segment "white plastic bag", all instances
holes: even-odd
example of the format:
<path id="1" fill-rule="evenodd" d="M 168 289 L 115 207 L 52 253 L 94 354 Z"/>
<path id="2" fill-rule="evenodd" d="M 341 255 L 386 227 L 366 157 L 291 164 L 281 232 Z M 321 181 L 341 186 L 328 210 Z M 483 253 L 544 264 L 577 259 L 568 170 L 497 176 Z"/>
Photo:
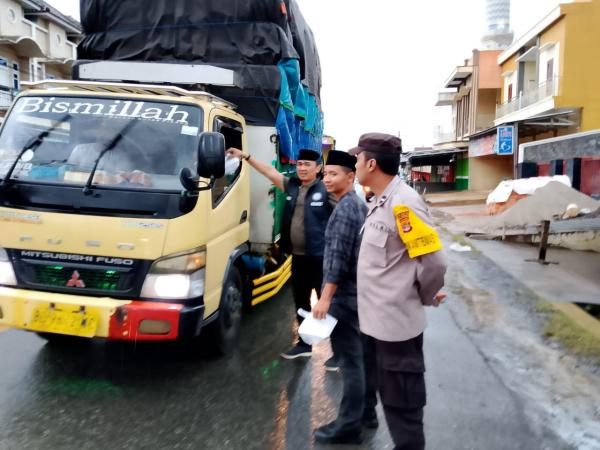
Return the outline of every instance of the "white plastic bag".
<path id="1" fill-rule="evenodd" d="M 300 326 L 298 331 L 301 338 L 307 345 L 314 345 L 330 337 L 331 334 L 337 323 L 337 319 L 327 313 L 326 319 L 320 320 L 315 319 L 311 313 L 302 309 L 298 309 L 298 314 L 305 319 Z"/>
<path id="2" fill-rule="evenodd" d="M 225 161 L 225 174 L 230 176 L 235 174 L 237 171 L 241 163 L 241 161 L 237 158 L 228 156 L 227 154 Z"/>

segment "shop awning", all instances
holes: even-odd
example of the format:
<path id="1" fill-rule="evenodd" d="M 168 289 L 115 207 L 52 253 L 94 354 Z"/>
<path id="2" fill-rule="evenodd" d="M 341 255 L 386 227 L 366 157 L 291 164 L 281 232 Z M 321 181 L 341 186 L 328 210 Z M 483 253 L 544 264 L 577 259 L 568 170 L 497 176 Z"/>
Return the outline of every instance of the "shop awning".
<path id="1" fill-rule="evenodd" d="M 455 157 L 456 154 L 463 153 L 467 153 L 469 149 L 463 148 L 452 148 L 450 149 L 435 149 L 423 151 L 413 152 L 407 155 L 408 160 L 412 166 L 444 165 L 449 165 Z"/>
<path id="2" fill-rule="evenodd" d="M 444 87 L 447 88 L 458 88 L 472 75 L 473 71 L 473 66 L 460 66 L 455 69 L 447 80 Z"/>
<path id="3" fill-rule="evenodd" d="M 579 123 L 580 108 L 572 108 L 570 109 L 559 109 L 535 116 L 522 121 L 522 124 L 526 126 L 553 127 L 568 127 L 577 126 Z"/>

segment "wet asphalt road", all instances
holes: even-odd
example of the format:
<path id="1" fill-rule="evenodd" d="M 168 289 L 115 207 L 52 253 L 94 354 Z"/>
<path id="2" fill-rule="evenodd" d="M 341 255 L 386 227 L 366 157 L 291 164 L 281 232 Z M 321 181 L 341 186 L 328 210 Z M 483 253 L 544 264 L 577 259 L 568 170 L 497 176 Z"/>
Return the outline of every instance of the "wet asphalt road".
<path id="1" fill-rule="evenodd" d="M 291 327 L 294 321 L 291 293 L 287 288 L 275 298 L 259 306 L 245 317 L 239 346 L 231 356 L 217 360 L 202 353 L 191 355 L 172 346 L 136 346 L 110 345 L 100 342 L 64 347 L 50 346 L 33 334 L 15 330 L 0 332 L 0 450 L 193 449 L 221 450 L 282 449 L 295 450 L 333 448 L 385 450 L 393 447 L 379 409 L 381 425 L 377 432 L 367 432 L 365 443 L 358 447 L 316 447 L 312 439 L 313 429 L 334 419 L 341 388 L 340 374 L 324 372 L 322 364 L 331 355 L 328 342 L 319 346 L 312 361 L 284 361 L 277 356 L 292 343 Z M 428 312 L 430 324 L 426 336 L 428 404 L 426 411 L 426 432 L 429 449 L 524 449 L 571 449 L 542 424 L 533 422 L 523 411 L 526 398 L 508 388 L 464 327 L 457 324 L 455 314 L 468 314 L 461 308 L 454 311 L 447 305 Z M 449 302 L 458 301 L 458 280 L 450 280 Z"/>

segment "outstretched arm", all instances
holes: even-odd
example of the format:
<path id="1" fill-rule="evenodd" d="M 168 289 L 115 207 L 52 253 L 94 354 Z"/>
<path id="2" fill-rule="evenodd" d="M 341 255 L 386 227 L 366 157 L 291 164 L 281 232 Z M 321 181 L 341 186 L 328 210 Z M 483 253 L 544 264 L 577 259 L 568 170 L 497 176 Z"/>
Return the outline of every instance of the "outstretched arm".
<path id="1" fill-rule="evenodd" d="M 230 148 L 226 151 L 228 156 L 246 160 L 248 164 L 268 179 L 278 188 L 283 192 L 285 192 L 284 183 L 284 175 L 277 171 L 274 167 L 256 159 L 236 148 Z"/>

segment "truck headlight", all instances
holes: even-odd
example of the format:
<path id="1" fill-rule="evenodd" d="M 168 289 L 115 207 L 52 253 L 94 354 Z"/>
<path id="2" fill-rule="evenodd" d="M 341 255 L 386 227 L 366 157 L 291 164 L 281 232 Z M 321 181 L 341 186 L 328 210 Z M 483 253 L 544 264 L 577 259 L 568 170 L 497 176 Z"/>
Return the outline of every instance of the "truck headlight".
<path id="1" fill-rule="evenodd" d="M 5 249 L 0 248 L 0 285 L 9 286 L 15 286 L 17 283 L 15 274 L 13 268 L 12 264 Z"/>
<path id="2" fill-rule="evenodd" d="M 190 253 L 174 255 L 160 259 L 154 262 L 148 274 L 145 279 L 142 289 L 141 296 L 145 298 L 178 299 L 186 299 L 199 297 L 204 294 L 206 252 L 203 250 L 198 250 Z"/>

